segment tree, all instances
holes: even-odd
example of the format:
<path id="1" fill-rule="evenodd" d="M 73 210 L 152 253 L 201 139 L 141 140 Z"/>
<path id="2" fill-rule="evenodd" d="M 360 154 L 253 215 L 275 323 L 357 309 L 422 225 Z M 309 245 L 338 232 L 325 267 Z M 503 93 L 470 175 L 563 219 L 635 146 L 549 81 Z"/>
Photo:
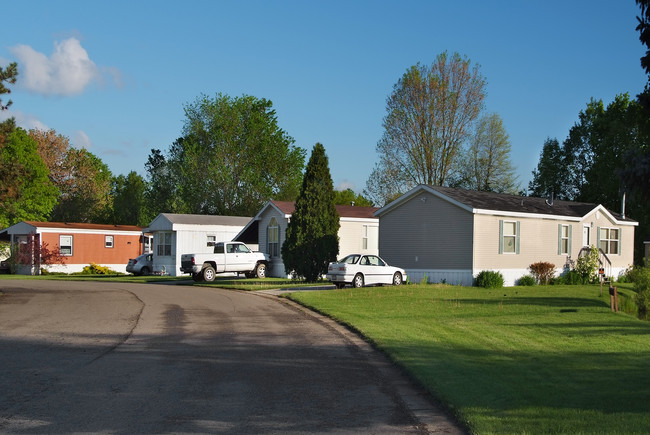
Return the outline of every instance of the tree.
<path id="1" fill-rule="evenodd" d="M 305 150 L 293 146 L 294 140 L 285 131 L 278 127 L 276 114 L 269 100 L 246 96 L 234 98 L 218 93 L 214 99 L 203 95 L 185 106 L 185 121 L 182 138 L 175 142 L 170 149 L 166 161 L 169 171 L 178 183 L 178 195 L 184 212 L 229 215 L 254 215 L 269 198 L 281 200 L 294 200 L 298 193 L 304 165 Z"/>
<path id="2" fill-rule="evenodd" d="M 0 229 L 24 220 L 34 220 L 41 221 L 47 219 L 56 202 L 58 191 L 48 177 L 49 171 L 38 153 L 36 142 L 21 128 L 15 128 L 12 132 L 2 138 L 0 148 Z"/>
<path id="3" fill-rule="evenodd" d="M 501 118 L 498 114 L 494 113 L 480 118 L 466 154 L 466 163 L 463 170 L 463 187 L 474 190 L 516 194 L 519 188 L 514 168 L 510 160 L 511 144 Z"/>
<path id="4" fill-rule="evenodd" d="M 8 84 L 15 84 L 17 79 L 18 74 L 17 67 L 17 63 L 13 62 L 4 68 L 0 67 L 0 95 L 5 94 L 11 93 L 11 90 L 2 82 L 6 82 Z M 0 98 L 0 110 L 7 110 L 12 103 L 10 99 L 5 105 Z"/>
<path id="5" fill-rule="evenodd" d="M 356 194 L 352 189 L 349 188 L 345 190 L 334 190 L 334 205 L 350 205 L 352 204 L 356 206 L 373 206 L 372 200 L 371 201 L 360 194 Z"/>
<path id="6" fill-rule="evenodd" d="M 180 211 L 179 204 L 181 200 L 178 195 L 178 182 L 173 173 L 171 165 L 161 151 L 157 149 L 152 149 L 147 161 L 145 168 L 147 175 L 145 196 L 146 202 L 146 220 L 150 221 L 160 213 L 171 213 Z"/>
<path id="7" fill-rule="evenodd" d="M 376 148 L 380 159 L 367 182 L 366 191 L 375 203 L 383 203 L 397 194 L 402 193 L 418 184 L 444 185 L 457 158 L 462 145 L 482 108 L 485 95 L 485 79 L 480 75 L 478 64 L 472 67 L 470 61 L 456 53 L 449 57 L 444 51 L 431 66 L 417 64 L 409 68 L 394 87 L 386 106 L 387 113 L 383 121 L 384 132 Z"/>
<path id="8" fill-rule="evenodd" d="M 121 175 L 113 178 L 112 183 L 112 224 L 124 224 L 146 226 L 151 220 L 147 214 L 145 194 L 146 186 L 145 180 L 139 175 L 135 171 L 131 171 L 127 176 Z"/>
<path id="9" fill-rule="evenodd" d="M 639 5 L 641 9 L 641 15 L 637 17 L 638 24 L 636 29 L 639 33 L 639 39 L 646 48 L 646 52 L 641 58 L 641 65 L 650 79 L 650 0 L 636 0 L 637 5 Z M 640 94 L 637 97 L 641 104 L 648 109 L 650 109 L 650 90 L 649 83 L 646 83 L 645 90 Z"/>
<path id="10" fill-rule="evenodd" d="M 531 196 L 544 197 L 554 196 L 555 198 L 568 200 L 572 199 L 567 195 L 566 180 L 568 175 L 564 161 L 564 151 L 561 147 L 557 139 L 547 138 L 544 144 L 537 167 L 532 173 L 533 178 L 529 183 L 528 189 Z"/>
<path id="11" fill-rule="evenodd" d="M 111 195 L 111 184 L 112 174 L 107 165 L 99 158 L 85 149 L 71 148 L 67 151 L 65 164 L 67 168 L 71 183 L 66 185 L 66 190 L 62 192 L 58 203 L 52 212 L 52 221 L 92 223 L 105 223 L 110 221 Z"/>
<path id="12" fill-rule="evenodd" d="M 296 201 L 294 211 L 286 231 L 286 239 L 282 246 L 281 253 L 286 270 L 291 273 L 303 277 L 309 282 L 314 282 L 327 272 L 328 263 L 335 260 L 339 250 L 338 232 L 340 225 L 340 217 L 337 212 L 334 203 L 334 190 L 325 149 L 322 144 L 317 143 L 314 147 L 304 176 L 300 193 Z"/>

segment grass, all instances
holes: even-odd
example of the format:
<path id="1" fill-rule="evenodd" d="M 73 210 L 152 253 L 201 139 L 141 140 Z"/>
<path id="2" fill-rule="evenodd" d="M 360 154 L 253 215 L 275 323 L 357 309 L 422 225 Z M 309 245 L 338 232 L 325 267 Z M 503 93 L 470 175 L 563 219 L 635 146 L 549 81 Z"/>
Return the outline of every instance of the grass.
<path id="1" fill-rule="evenodd" d="M 650 324 L 625 313 L 613 313 L 609 307 L 609 293 L 605 288 L 601 297 L 598 286 L 549 286 L 515 287 L 496 290 L 438 285 L 414 285 L 410 286 L 346 289 L 333 291 L 292 293 L 290 298 L 336 319 L 359 331 L 425 387 L 474 433 L 647 433 L 650 422 Z M 621 288 L 622 299 L 630 298 L 629 289 Z"/>

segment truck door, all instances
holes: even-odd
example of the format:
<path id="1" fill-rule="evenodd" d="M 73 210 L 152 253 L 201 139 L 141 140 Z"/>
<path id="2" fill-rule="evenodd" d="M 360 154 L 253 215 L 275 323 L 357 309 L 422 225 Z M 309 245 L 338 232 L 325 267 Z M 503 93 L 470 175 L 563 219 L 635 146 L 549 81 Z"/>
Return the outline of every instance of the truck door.
<path id="1" fill-rule="evenodd" d="M 246 260 L 247 260 L 246 255 L 241 252 L 239 248 L 242 245 L 235 243 L 227 243 L 226 246 L 226 252 L 225 252 L 227 268 L 228 271 L 237 272 L 249 271 L 252 270 L 252 267 L 248 267 Z"/>

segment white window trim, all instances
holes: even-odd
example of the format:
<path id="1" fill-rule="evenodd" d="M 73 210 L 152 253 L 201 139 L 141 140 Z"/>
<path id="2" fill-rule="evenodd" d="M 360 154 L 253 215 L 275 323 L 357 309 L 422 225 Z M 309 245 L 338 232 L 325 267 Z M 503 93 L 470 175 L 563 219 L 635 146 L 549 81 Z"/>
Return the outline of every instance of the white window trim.
<path id="1" fill-rule="evenodd" d="M 520 255 L 520 221 L 510 220 L 499 220 L 499 254 L 510 255 Z M 514 252 L 505 252 L 504 238 L 507 237 L 514 237 L 515 247 Z M 504 224 L 509 223 L 515 223 L 515 235 L 509 234 L 508 235 L 504 234 Z"/>
<path id="2" fill-rule="evenodd" d="M 105 235 L 105 248 L 114 248 L 114 236 L 112 235 Z"/>
<path id="3" fill-rule="evenodd" d="M 70 257 L 68 256 L 73 256 L 74 252 L 74 236 L 72 235 L 68 235 L 60 234 L 59 237 L 59 252 L 61 256 Z M 68 246 L 70 247 L 70 253 L 63 253 L 62 250 L 63 246 Z M 70 241 L 69 246 L 68 244 L 64 245 L 62 242 L 62 238 L 69 238 Z"/>
<path id="4" fill-rule="evenodd" d="M 607 241 L 606 246 L 607 249 L 602 250 L 608 255 L 621 255 L 621 237 L 622 235 L 621 228 L 617 227 L 598 227 L 598 248 L 601 249 L 601 244 L 603 241 Z M 609 252 L 610 250 L 610 242 L 615 241 L 617 242 L 617 252 L 613 253 Z M 616 230 L 619 236 L 615 239 L 609 238 L 611 235 L 611 230 Z M 608 238 L 604 239 L 601 236 L 602 230 L 608 230 Z"/>

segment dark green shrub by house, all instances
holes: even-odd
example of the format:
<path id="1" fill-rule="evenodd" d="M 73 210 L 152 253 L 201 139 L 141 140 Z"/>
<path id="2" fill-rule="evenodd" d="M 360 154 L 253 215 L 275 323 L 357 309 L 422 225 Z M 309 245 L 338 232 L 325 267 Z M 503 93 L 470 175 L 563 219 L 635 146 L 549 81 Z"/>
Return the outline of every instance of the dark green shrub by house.
<path id="1" fill-rule="evenodd" d="M 491 288 L 499 288 L 503 287 L 504 283 L 504 278 L 500 272 L 490 271 L 481 271 L 477 276 L 474 283 L 476 287 Z"/>
<path id="2" fill-rule="evenodd" d="M 533 286 L 537 283 L 534 277 L 530 275 L 525 275 L 520 278 L 517 283 L 520 286 Z"/>

